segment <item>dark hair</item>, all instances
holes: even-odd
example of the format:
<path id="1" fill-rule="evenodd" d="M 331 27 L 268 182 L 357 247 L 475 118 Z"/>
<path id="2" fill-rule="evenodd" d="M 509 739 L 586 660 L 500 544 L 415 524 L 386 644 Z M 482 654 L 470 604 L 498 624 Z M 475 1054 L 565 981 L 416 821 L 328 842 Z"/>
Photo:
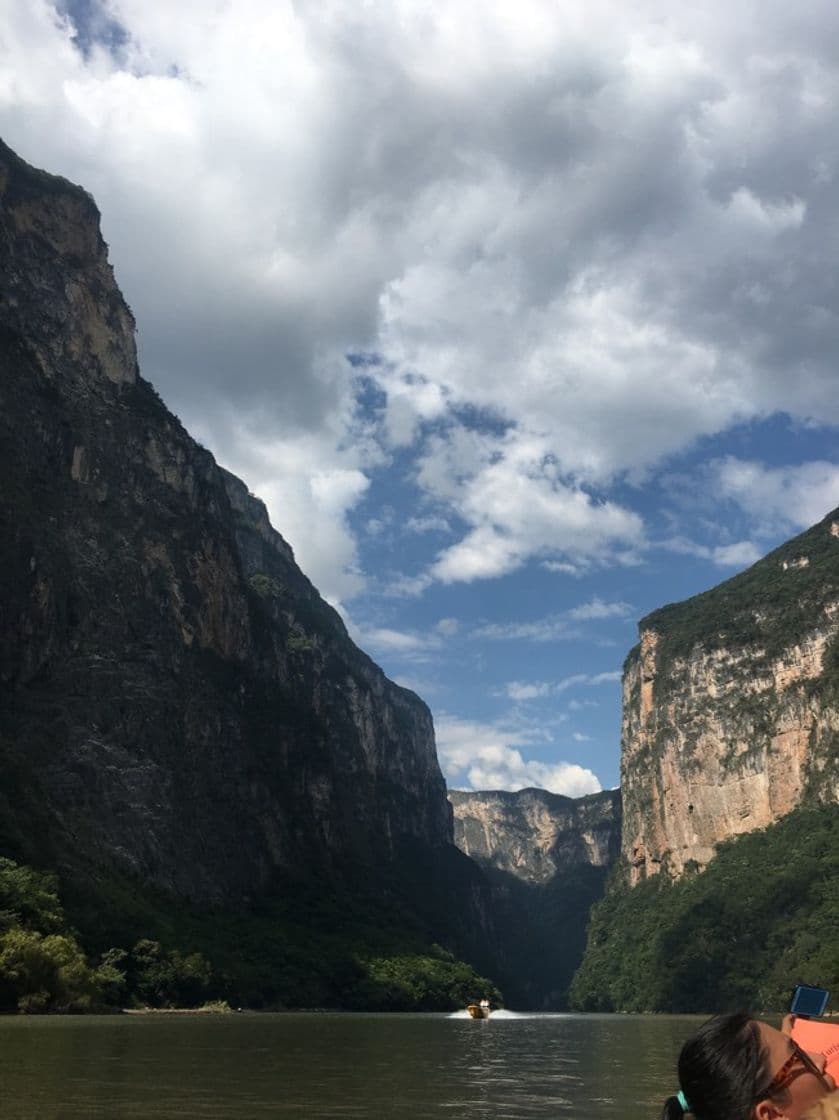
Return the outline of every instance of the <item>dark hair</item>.
<path id="1" fill-rule="evenodd" d="M 766 1054 L 757 1023 L 744 1012 L 714 1017 L 703 1025 L 683 1046 L 678 1063 L 678 1086 L 688 1103 L 690 1112 L 699 1120 L 749 1120 L 754 1105 L 767 1081 Z M 675 1095 L 665 1101 L 659 1120 L 679 1120 L 683 1115 L 682 1107 Z"/>

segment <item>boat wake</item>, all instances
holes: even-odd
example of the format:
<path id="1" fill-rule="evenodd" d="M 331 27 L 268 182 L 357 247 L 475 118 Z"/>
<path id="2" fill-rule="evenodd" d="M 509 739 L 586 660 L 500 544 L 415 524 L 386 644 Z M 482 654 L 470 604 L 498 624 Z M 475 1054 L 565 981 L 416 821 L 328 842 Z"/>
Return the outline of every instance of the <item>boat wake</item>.
<path id="1" fill-rule="evenodd" d="M 504 1009 L 492 1010 L 489 1016 L 489 1020 L 480 1020 L 478 1021 L 501 1020 L 525 1019 L 531 1017 L 528 1013 L 519 1013 Z M 471 1019 L 470 1013 L 466 1010 L 460 1010 L 450 1014 L 448 1017 L 452 1019 Z"/>

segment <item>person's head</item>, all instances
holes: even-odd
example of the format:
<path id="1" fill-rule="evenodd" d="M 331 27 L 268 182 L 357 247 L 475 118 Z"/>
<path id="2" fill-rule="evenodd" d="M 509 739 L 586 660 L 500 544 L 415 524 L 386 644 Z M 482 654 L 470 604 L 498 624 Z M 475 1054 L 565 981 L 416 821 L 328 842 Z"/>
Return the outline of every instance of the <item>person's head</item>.
<path id="1" fill-rule="evenodd" d="M 680 1120 L 686 1111 L 698 1120 L 799 1120 L 807 1109 L 836 1086 L 825 1072 L 823 1055 L 807 1054 L 785 1034 L 742 1013 L 714 1017 L 683 1045 L 678 1064 L 679 1094 L 666 1099 L 660 1120 Z"/>

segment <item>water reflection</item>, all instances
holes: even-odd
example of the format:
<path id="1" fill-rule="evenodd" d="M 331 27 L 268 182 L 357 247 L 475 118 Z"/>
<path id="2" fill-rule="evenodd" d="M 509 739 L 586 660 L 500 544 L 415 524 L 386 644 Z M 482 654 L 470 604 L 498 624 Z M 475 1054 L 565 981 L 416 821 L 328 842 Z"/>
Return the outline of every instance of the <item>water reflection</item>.
<path id="1" fill-rule="evenodd" d="M 201 1017 L 148 1017 L 10 1018 L 0 1020 L 0 1096 L 4 1120 L 74 1120 L 81 1117 L 212 1118 L 275 1116 L 326 1117 L 393 1117 L 464 1116 L 470 1118 L 583 1117 L 649 1120 L 671 1088 L 677 1050 L 698 1021 L 687 1017 L 657 1017 L 494 1014 L 490 1020 L 428 1015 L 350 1015 L 308 1014 Z"/>

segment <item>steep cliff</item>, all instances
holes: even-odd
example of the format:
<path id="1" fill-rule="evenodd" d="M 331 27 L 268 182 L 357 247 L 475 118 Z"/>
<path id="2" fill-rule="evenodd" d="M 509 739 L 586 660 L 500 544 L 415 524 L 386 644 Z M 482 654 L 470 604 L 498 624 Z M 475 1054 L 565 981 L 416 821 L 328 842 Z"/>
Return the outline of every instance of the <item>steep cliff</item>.
<path id="1" fill-rule="evenodd" d="M 619 791 L 608 791 L 573 800 L 535 787 L 516 792 L 494 791 L 471 792 L 450 791 L 449 796 L 454 812 L 455 843 L 459 849 L 485 867 L 508 873 L 528 883 L 545 885 L 559 872 L 578 866 L 607 867 L 614 863 L 619 853 L 621 812 Z"/>
<path id="2" fill-rule="evenodd" d="M 416 695 L 395 685 L 351 642 L 340 619 L 296 566 L 290 547 L 270 525 L 263 505 L 196 443 L 138 373 L 133 318 L 113 280 L 94 202 L 83 190 L 28 166 L 5 146 L 0 146 L 0 846 L 6 854 L 92 882 L 107 870 L 203 905 L 237 905 L 290 880 L 319 875 L 392 891 L 409 865 L 416 882 L 454 882 L 469 901 L 458 908 L 476 928 L 483 922 L 480 876 L 452 845 L 452 825 L 428 710 Z M 416 903 L 436 938 L 446 940 L 446 903 Z"/>
<path id="3" fill-rule="evenodd" d="M 456 845 L 479 864 L 490 882 L 495 919 L 504 953 L 499 976 L 509 1003 L 514 1006 L 550 1010 L 567 1007 L 569 982 L 582 957 L 591 906 L 603 895 L 607 874 L 619 856 L 621 825 L 621 799 L 617 789 L 573 800 L 536 788 L 515 792 L 498 791 L 478 792 L 451 791 Z"/>
<path id="4" fill-rule="evenodd" d="M 693 599 L 662 608 L 640 621 L 640 644 L 629 653 L 624 670 L 621 783 L 624 817 L 622 852 L 632 884 L 662 869 L 677 877 L 687 868 L 707 866 L 719 841 L 772 824 L 800 805 L 839 801 L 839 515 L 838 510 L 740 575 Z"/>

